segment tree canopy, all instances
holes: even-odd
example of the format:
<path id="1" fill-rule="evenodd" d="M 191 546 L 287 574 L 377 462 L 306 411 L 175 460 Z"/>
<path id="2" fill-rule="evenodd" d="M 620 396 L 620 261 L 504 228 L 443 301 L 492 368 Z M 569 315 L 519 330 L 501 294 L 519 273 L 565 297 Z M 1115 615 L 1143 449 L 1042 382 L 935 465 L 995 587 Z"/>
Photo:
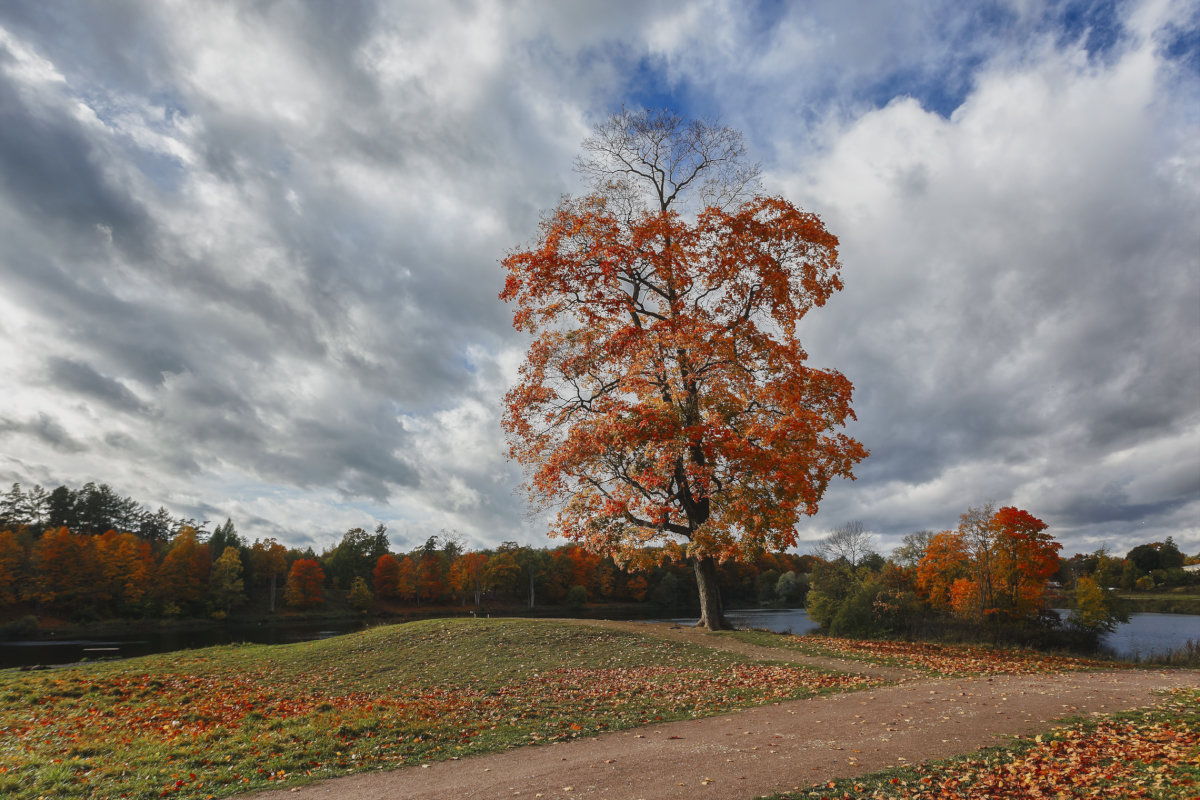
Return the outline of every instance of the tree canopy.
<path id="1" fill-rule="evenodd" d="M 503 420 L 513 457 L 529 467 L 531 497 L 559 507 L 555 532 L 623 561 L 635 560 L 646 545 L 666 543 L 694 561 L 701 598 L 701 625 L 724 627 L 714 581 L 715 563 L 793 546 L 798 517 L 814 513 L 831 479 L 853 476 L 852 468 L 868 451 L 840 430 L 852 417 L 850 381 L 838 372 L 811 367 L 796 332 L 800 319 L 842 287 L 835 238 L 814 214 L 801 211 L 783 198 L 755 194 L 757 170 L 744 164 L 741 138 L 737 131 L 668 114 L 624 111 L 600 126 L 585 143 L 579 170 L 594 181 L 591 195 L 566 199 L 544 219 L 535 244 L 508 254 L 503 300 L 514 304 L 514 326 L 534 335 L 516 385 L 506 394 Z M 693 188 L 703 204 L 694 217 L 681 214 L 682 198 Z"/>

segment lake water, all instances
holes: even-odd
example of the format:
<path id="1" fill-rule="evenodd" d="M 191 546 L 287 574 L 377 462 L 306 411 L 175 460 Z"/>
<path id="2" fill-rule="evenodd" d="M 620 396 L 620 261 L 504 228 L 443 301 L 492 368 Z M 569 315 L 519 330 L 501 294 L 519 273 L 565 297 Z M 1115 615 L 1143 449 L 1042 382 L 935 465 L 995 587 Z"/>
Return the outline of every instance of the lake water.
<path id="1" fill-rule="evenodd" d="M 1183 647 L 1189 639 L 1200 644 L 1200 615 L 1140 613 L 1131 615 L 1130 622 L 1119 625 L 1117 630 L 1103 638 L 1102 645 L 1120 658 L 1142 657 Z M 791 609 L 765 610 L 735 610 L 726 612 L 726 616 L 733 625 L 740 628 L 759 628 L 784 633 L 802 635 L 818 627 L 807 615 L 805 609 Z M 694 618 L 674 620 L 680 622 L 694 622 Z M 1066 611 L 1060 611 L 1065 617 Z"/>
<path id="2" fill-rule="evenodd" d="M 1121 657 L 1128 658 L 1166 652 L 1172 649 L 1179 649 L 1189 640 L 1200 644 L 1200 615 L 1165 614 L 1161 613 L 1140 613 L 1131 615 L 1129 623 L 1120 625 L 1115 632 L 1104 637 L 1102 644 Z"/>
<path id="3" fill-rule="evenodd" d="M 327 621 L 318 625 L 268 625 L 188 631 L 166 631 L 127 636 L 28 641 L 0 641 L 0 668 L 40 665 L 58 665 L 107 658 L 121 658 L 240 642 L 263 644 L 282 644 L 327 638 L 362 629 L 362 622 L 331 623 Z"/>

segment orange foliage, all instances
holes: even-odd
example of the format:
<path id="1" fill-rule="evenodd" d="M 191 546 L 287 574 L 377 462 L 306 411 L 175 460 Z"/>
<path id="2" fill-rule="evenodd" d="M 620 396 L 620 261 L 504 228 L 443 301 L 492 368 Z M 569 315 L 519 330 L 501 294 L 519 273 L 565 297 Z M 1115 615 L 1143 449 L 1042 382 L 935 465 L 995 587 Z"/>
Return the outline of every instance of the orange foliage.
<path id="1" fill-rule="evenodd" d="M 32 563 L 36 575 L 35 586 L 35 597 L 46 604 L 66 605 L 93 600 L 98 590 L 95 582 L 93 549 L 90 537 L 77 536 L 64 527 L 48 529 L 32 548 Z"/>
<path id="2" fill-rule="evenodd" d="M 287 570 L 287 548 L 271 538 L 261 541 L 256 540 L 251 549 L 251 557 L 254 571 L 257 577 L 262 580 L 269 580 L 273 583 L 274 579 L 285 574 Z"/>
<path id="3" fill-rule="evenodd" d="M 158 593 L 163 602 L 184 605 L 193 605 L 199 603 L 205 598 L 208 587 L 211 557 L 208 545 L 198 541 L 197 532 L 190 527 L 184 527 L 176 535 L 158 570 Z"/>
<path id="4" fill-rule="evenodd" d="M 1014 618 L 1024 618 L 1036 613 L 1042 603 L 1046 583 L 1059 569 L 1058 553 L 1062 548 L 1046 531 L 1047 525 L 1027 512 L 1013 507 L 1005 507 L 996 512 L 992 521 L 996 538 L 995 578 L 996 604 L 998 609 Z"/>
<path id="5" fill-rule="evenodd" d="M 416 567 L 411 557 L 406 556 L 398 560 L 400 568 L 397 589 L 399 597 L 404 600 L 411 601 L 417 597 L 417 580 Z"/>
<path id="6" fill-rule="evenodd" d="M 1059 568 L 1058 552 L 1061 548 L 1046 531 L 1046 524 L 1023 510 L 1007 506 L 993 513 L 990 507 L 968 509 L 956 531 L 946 531 L 934 537 L 916 571 L 916 587 L 920 596 L 936 609 L 949 609 L 968 619 L 1000 614 L 1013 620 L 1035 616 L 1042 604 L 1046 582 Z"/>
<path id="7" fill-rule="evenodd" d="M 13 531 L 5 530 L 0 532 L 0 604 L 9 604 L 15 602 L 18 598 L 18 586 L 25 554 Z"/>
<path id="8" fill-rule="evenodd" d="M 400 572 L 400 565 L 397 559 L 391 554 L 383 554 L 377 561 L 373 571 L 373 585 L 376 595 L 381 598 L 393 599 L 399 596 Z"/>
<path id="9" fill-rule="evenodd" d="M 469 552 L 464 554 L 456 561 L 451 570 L 448 580 L 451 590 L 465 598 L 468 594 L 473 596 L 476 606 L 481 603 L 485 572 L 489 559 L 484 553 Z"/>
<path id="10" fill-rule="evenodd" d="M 297 608 L 309 608 L 324 604 L 323 586 L 325 578 L 324 573 L 317 561 L 312 559 L 299 559 L 293 564 L 288 577 L 284 598 L 287 605 Z"/>
<path id="11" fill-rule="evenodd" d="M 518 590 L 521 582 L 522 572 L 520 567 L 512 553 L 502 550 L 488 559 L 483 575 L 484 585 L 488 590 L 493 591 L 512 593 Z"/>
<path id="12" fill-rule="evenodd" d="M 416 569 L 416 587 L 418 599 L 422 601 L 434 601 L 445 592 L 446 587 L 443 577 L 441 561 L 435 553 L 424 553 L 417 564 Z"/>
<path id="13" fill-rule="evenodd" d="M 968 578 L 956 578 L 949 588 L 949 608 L 959 617 L 976 619 L 982 616 L 985 610 L 981 605 L 981 592 L 979 583 Z"/>
<path id="14" fill-rule="evenodd" d="M 953 583 L 964 574 L 967 566 L 967 553 L 963 537 L 952 531 L 945 531 L 933 537 L 928 546 L 924 557 L 917 567 L 915 583 L 918 595 L 936 609 L 945 610 L 951 606 L 951 598 L 950 590 Z"/>
<path id="15" fill-rule="evenodd" d="M 149 543 L 129 532 L 120 533 L 110 530 L 97 539 L 95 544 L 96 558 L 100 573 L 101 583 L 108 599 L 126 606 L 136 605 L 144 598 L 155 567 Z"/>
<path id="16" fill-rule="evenodd" d="M 588 551 L 580 547 L 571 546 L 565 549 L 572 565 L 572 585 L 581 585 L 593 596 L 596 592 L 596 576 L 597 570 L 602 560 L 602 556 Z"/>
<path id="17" fill-rule="evenodd" d="M 850 382 L 839 373 L 806 366 L 806 354 L 795 334 L 799 319 L 841 287 L 836 239 L 817 218 L 780 198 L 758 197 L 731 211 L 708 207 L 692 223 L 669 209 L 626 216 L 600 196 L 564 202 L 544 223 L 534 247 L 509 254 L 503 300 L 515 303 L 514 326 L 537 335 L 522 364 L 519 383 L 506 395 L 503 421 L 512 457 L 531 468 L 530 494 L 537 500 L 565 499 L 553 531 L 623 561 L 654 541 L 686 542 L 686 555 L 706 559 L 750 559 L 763 549 L 780 550 L 796 544 L 794 526 L 801 515 L 813 513 L 830 480 L 852 476 L 852 467 L 868 454 L 860 443 L 836 431 L 852 418 Z"/>

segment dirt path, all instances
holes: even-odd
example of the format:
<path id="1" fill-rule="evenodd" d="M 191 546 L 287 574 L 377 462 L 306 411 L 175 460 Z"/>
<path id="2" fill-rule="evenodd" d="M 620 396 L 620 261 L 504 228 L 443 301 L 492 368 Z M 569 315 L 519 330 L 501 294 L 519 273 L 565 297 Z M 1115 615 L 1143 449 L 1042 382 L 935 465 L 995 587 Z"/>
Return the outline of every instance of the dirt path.
<path id="1" fill-rule="evenodd" d="M 1007 735 L 1043 732 L 1058 718 L 1129 709 L 1153 703 L 1155 690 L 1200 685 L 1200 671 L 1135 671 L 1074 673 L 1065 675 L 929 680 L 898 669 L 904 682 L 895 686 L 762 707 L 718 717 L 656 725 L 587 739 L 330 780 L 308 786 L 256 794 L 262 800 L 352 798 L 366 800 L 442 800 L 446 798 L 574 798 L 584 795 L 626 799 L 698 798 L 746 798 L 902 764 L 951 756 L 1002 742 Z M 785 661 L 786 651 L 763 648 L 685 628 L 649 630 L 643 623 L 634 630 Z M 879 669 L 851 662 L 863 675 Z M 617 626 L 639 623 L 596 623 Z"/>

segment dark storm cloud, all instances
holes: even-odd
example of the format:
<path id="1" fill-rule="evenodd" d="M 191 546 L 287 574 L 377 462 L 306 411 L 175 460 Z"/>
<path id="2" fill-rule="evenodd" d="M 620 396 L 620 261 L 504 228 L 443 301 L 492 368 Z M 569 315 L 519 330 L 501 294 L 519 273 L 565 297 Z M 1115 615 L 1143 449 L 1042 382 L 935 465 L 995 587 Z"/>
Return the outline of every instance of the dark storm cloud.
<path id="1" fill-rule="evenodd" d="M 138 436 L 154 436 L 163 445 L 159 460 L 188 473 L 222 462 L 307 486 L 334 484 L 342 491 L 385 501 L 396 487 L 417 485 L 415 470 L 394 455 L 405 437 L 394 415 L 374 418 L 368 431 L 356 420 L 337 421 L 336 407 L 292 408 L 285 386 L 294 363 L 344 374 L 333 382 L 415 400 L 463 388 L 469 376 L 452 367 L 455 341 L 443 320 L 427 315 L 432 303 L 402 286 L 382 232 L 389 215 L 342 191 L 324 195 L 319 163 L 258 121 L 214 105 L 204 93 L 188 95 L 185 62 L 161 55 L 170 37 L 154 25 L 87 27 L 74 20 L 50 43 L 33 36 L 68 81 L 16 88 L 7 80 L 0 85 L 1 163 L 10 205 L 28 219 L 29 236 L 14 228 L 2 255 L 10 286 L 32 308 L 44 308 L 89 355 L 89 362 L 58 356 L 48 360 L 58 386 L 144 415 L 142 432 L 107 436 L 110 446 L 147 452 L 156 448 L 132 444 Z M 72 108 L 100 93 L 93 106 L 107 125 L 129 104 L 107 90 L 164 96 L 143 82 L 125 80 L 127 48 L 143 49 L 148 61 L 169 63 L 157 78 L 170 86 L 166 120 L 147 120 L 147 128 L 177 135 L 172 125 L 204 121 L 205 135 L 194 143 L 208 172 L 189 172 L 212 186 L 268 200 L 252 210 L 260 219 L 249 245 L 274 247 L 282 286 L 247 277 L 239 263 L 245 252 L 223 250 L 219 238 L 197 252 L 189 230 L 167 227 L 165 214 L 187 210 L 180 197 L 161 194 L 180 187 L 155 173 L 167 167 L 148 154 L 113 128 L 86 127 Z M 339 102 L 370 100 L 374 87 L 351 65 L 353 50 L 369 28 L 369 6 L 360 14 L 339 14 L 335 25 L 318 9 L 291 19 L 271 18 L 294 32 L 297 52 L 339 88 Z M 127 300 L 128 279 L 161 289 L 154 303 Z M 47 15 L 15 12 L 19 29 L 39 34 Z M 118 378 L 135 381 L 153 391 L 144 405 Z M 298 215 L 284 196 L 298 193 L 312 208 Z M 63 44 L 73 33 L 91 38 L 79 52 Z M 445 259 L 443 253 L 421 252 L 420 265 Z M 47 428 L 42 436 L 64 447 L 67 440 Z M 112 176 L 123 172 L 131 182 L 114 189 Z M 450 279 L 443 294 L 468 294 Z M 102 252 L 106 234 L 118 252 Z M 142 200 L 164 204 L 147 213 Z"/>
<path id="2" fill-rule="evenodd" d="M 61 388 L 95 398 L 106 405 L 117 410 L 128 412 L 144 412 L 147 408 L 128 388 L 119 382 L 100 374 L 88 364 L 64 358 L 52 358 L 49 362 L 49 377 L 54 384 Z"/>
<path id="3" fill-rule="evenodd" d="M 50 106 L 33 107 L 0 69 L 0 181 L 6 194 L 15 201 L 12 207 L 33 225 L 50 234 L 72 236 L 99 225 L 107 226 L 119 246 L 140 249 L 147 232 L 146 220 L 140 207 L 103 175 L 103 156 L 85 134 L 78 121 L 70 116 L 65 108 Z M 6 50 L 0 50 L 0 65 L 13 58 Z"/>
<path id="4" fill-rule="evenodd" d="M 0 416 L 0 435 L 23 434 L 33 438 L 59 452 L 74 454 L 86 452 L 86 446 L 74 439 L 58 420 L 44 412 L 26 420 L 16 420 Z"/>
<path id="5" fill-rule="evenodd" d="M 295 427 L 295 433 L 303 444 L 301 460 L 325 461 L 337 467 L 337 475 L 325 474 L 320 482 L 337 481 L 340 488 L 352 495 L 364 495 L 380 501 L 386 500 L 388 495 L 387 484 L 410 487 L 416 486 L 419 481 L 417 471 L 396 454 L 402 443 L 394 433 L 394 420 L 384 412 L 373 420 L 368 417 L 342 424 L 333 424 L 320 420 L 298 420 Z"/>
<path id="6" fill-rule="evenodd" d="M 1073 496 L 1062 506 L 1047 509 L 1047 513 L 1052 513 L 1065 524 L 1075 527 L 1113 523 L 1125 523 L 1151 520 L 1156 521 L 1184 507 L 1190 501 L 1187 495 L 1151 503 L 1131 503 L 1125 491 L 1120 486 L 1109 486 L 1096 493 Z M 1193 486 L 1191 496 L 1200 490 L 1200 486 Z"/>
<path id="7" fill-rule="evenodd" d="M 8 272 L 7 287 L 29 307 L 43 310 L 47 318 L 80 347 L 104 354 L 125 375 L 147 386 L 161 383 L 164 374 L 179 373 L 189 369 L 188 335 L 178 328 L 174 316 L 165 308 L 125 301 L 110 294 L 103 283 L 103 274 L 89 274 L 72 259 L 83 258 L 80 248 L 68 246 L 58 262 L 43 250 L 35 252 L 34 247 L 47 244 L 44 239 L 25 240 L 19 229 L 0 249 L 4 257 L 0 269 Z"/>

